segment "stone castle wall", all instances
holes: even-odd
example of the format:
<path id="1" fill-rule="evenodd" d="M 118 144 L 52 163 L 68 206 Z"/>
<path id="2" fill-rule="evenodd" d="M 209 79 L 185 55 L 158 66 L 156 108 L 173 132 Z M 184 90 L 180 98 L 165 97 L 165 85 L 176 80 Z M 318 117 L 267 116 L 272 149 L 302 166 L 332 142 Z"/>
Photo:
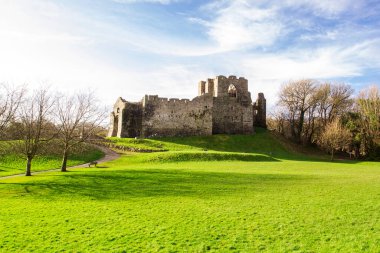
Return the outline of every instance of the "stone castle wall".
<path id="1" fill-rule="evenodd" d="M 223 133 L 232 134 L 249 134 L 254 132 L 254 125 L 259 126 L 266 127 L 266 101 L 263 93 L 259 93 L 258 99 L 252 104 L 251 94 L 248 90 L 248 80 L 242 77 L 230 76 L 228 78 L 224 76 L 218 76 L 215 78 L 199 82 L 198 87 L 198 96 L 192 100 L 186 99 L 173 99 L 161 98 L 156 95 L 145 95 L 141 102 L 132 103 L 119 98 L 115 104 L 111 114 L 110 125 L 108 136 L 129 137 L 180 136 L 203 135 L 207 135 Z"/>
<path id="2" fill-rule="evenodd" d="M 213 121 L 213 134 L 227 133 L 228 134 L 246 134 L 253 133 L 253 113 L 252 106 L 242 106 L 235 98 L 227 97 L 222 98 L 214 100 Z"/>
<path id="3" fill-rule="evenodd" d="M 267 127 L 266 122 L 266 100 L 263 93 L 259 93 L 256 101 L 253 105 L 254 113 L 254 125 L 257 126 L 265 128 Z"/>
<path id="4" fill-rule="evenodd" d="M 212 96 L 207 96 L 197 97 L 192 100 L 184 99 L 173 99 L 161 98 L 157 96 L 145 96 L 143 100 L 143 113 L 142 136 L 146 137 L 155 136 L 178 136 L 201 135 L 212 135 Z"/>
<path id="5" fill-rule="evenodd" d="M 123 109 L 122 113 L 123 117 L 122 118 L 120 131 L 120 135 L 124 137 L 135 136 L 141 136 L 142 131 L 141 130 L 142 123 L 143 121 L 142 112 L 143 112 L 142 108 L 141 103 L 134 103 L 126 102 L 125 108 Z"/>
<path id="6" fill-rule="evenodd" d="M 223 77 L 225 76 L 218 76 L 212 81 L 214 89 L 213 93 L 214 97 L 213 124 L 213 133 L 216 134 L 220 133 L 237 134 L 246 134 L 253 133 L 253 113 L 251 95 L 248 90 L 248 80 L 242 77 L 238 78 L 235 76 Z M 236 94 L 229 92 L 230 88 L 236 89 Z"/>

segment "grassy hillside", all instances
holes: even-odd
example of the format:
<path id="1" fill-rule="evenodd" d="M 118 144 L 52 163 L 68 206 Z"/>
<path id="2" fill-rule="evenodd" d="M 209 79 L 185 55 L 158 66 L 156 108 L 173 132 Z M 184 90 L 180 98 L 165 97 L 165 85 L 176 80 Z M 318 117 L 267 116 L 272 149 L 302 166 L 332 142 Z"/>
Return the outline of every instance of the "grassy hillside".
<path id="1" fill-rule="evenodd" d="M 206 136 L 184 137 L 170 137 L 154 139 L 115 138 L 109 138 L 112 147 L 116 147 L 119 151 L 125 150 L 127 151 L 132 150 L 137 152 L 142 151 L 150 151 L 159 153 L 145 154 L 139 157 L 153 161 L 170 161 L 207 160 L 234 160 L 253 161 L 283 159 L 312 159 L 309 157 L 301 154 L 297 154 L 284 148 L 282 144 L 278 141 L 274 135 L 264 129 L 258 128 L 256 134 L 252 135 L 220 135 Z"/>
<path id="2" fill-rule="evenodd" d="M 198 150 L 202 151 L 207 150 L 234 152 L 243 152 L 247 153 L 252 152 L 260 152 L 264 153 L 273 152 L 286 152 L 285 149 L 278 145 L 278 143 L 265 129 L 257 128 L 257 134 L 251 135 L 226 135 L 222 134 L 218 135 L 206 136 L 178 137 L 169 137 L 153 139 L 116 138 L 115 137 L 109 138 L 114 144 L 131 148 L 156 151 L 175 151 Z"/>
<path id="3" fill-rule="evenodd" d="M 4 141 L 0 141 L 0 176 L 4 176 L 8 175 L 24 173 L 26 164 L 26 159 L 14 150 L 12 143 Z M 38 171 L 52 169 L 60 167 L 62 158 L 61 151 L 59 147 L 60 144 L 56 142 L 51 142 L 43 154 L 38 155 L 33 159 L 32 164 L 32 171 Z M 85 163 L 91 161 L 101 158 L 104 155 L 101 151 L 88 144 L 82 144 L 71 151 L 68 162 L 68 166 L 72 166 Z"/>
<path id="4" fill-rule="evenodd" d="M 378 252 L 380 243 L 380 163 L 362 162 L 330 162 L 320 159 L 316 160 L 288 152 L 266 132 L 260 131 L 256 136 L 217 136 L 204 138 L 168 138 L 157 140 L 144 140 L 144 145 L 160 145 L 169 151 L 153 153 L 126 153 L 120 159 L 103 164 L 98 168 L 80 169 L 67 173 L 50 172 L 30 177 L 0 179 L 0 242 L 0 252 L 54 252 L 58 251 L 83 252 L 268 252 Z M 135 140 L 121 140 L 128 145 Z"/>

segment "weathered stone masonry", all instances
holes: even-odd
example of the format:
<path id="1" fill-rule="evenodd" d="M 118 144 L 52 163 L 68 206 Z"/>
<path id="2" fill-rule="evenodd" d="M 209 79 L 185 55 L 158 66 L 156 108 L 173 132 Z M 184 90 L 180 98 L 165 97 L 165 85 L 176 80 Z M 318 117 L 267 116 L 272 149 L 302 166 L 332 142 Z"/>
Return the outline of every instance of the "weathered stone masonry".
<path id="1" fill-rule="evenodd" d="M 141 101 L 135 103 L 126 101 L 120 97 L 116 102 L 110 116 L 111 120 L 108 136 L 127 137 L 179 136 L 203 135 L 207 135 L 223 133 L 232 134 L 247 134 L 254 133 L 254 126 L 266 127 L 266 101 L 263 93 L 259 93 L 256 103 L 252 103 L 250 92 L 248 90 L 248 82 L 246 78 L 231 76 L 217 76 L 216 78 L 205 81 L 200 81 L 198 85 L 198 96 L 192 100 L 186 99 L 173 99 L 161 98 L 156 95 L 145 95 Z"/>

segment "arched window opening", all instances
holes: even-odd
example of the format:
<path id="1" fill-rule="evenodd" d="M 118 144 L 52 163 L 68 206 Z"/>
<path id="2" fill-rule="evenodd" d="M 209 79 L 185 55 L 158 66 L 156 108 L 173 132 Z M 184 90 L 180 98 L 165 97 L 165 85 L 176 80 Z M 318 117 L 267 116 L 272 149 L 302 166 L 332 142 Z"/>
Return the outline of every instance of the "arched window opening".
<path id="1" fill-rule="evenodd" d="M 229 97 L 237 97 L 237 92 L 236 87 L 232 84 L 230 84 L 228 88 L 228 93 Z"/>

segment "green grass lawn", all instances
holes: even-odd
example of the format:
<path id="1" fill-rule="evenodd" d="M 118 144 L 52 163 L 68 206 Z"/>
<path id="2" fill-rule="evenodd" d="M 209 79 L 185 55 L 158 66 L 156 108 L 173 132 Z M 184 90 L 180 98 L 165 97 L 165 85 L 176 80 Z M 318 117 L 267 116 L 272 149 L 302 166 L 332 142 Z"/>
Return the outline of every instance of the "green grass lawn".
<path id="1" fill-rule="evenodd" d="M 78 252 L 100 252 L 108 250 L 114 252 L 320 252 L 380 252 L 380 163 L 370 162 L 328 162 L 322 158 L 316 159 L 287 152 L 272 136 L 262 130 L 255 136 L 212 136 L 204 139 L 200 137 L 147 140 L 168 151 L 153 153 L 125 154 L 120 159 L 103 164 L 99 168 L 77 169 L 67 173 L 50 172 L 30 177 L 19 177 L 0 180 L 0 252 L 55 252 L 59 251 Z M 135 140 L 123 140 L 128 145 Z"/>
<path id="2" fill-rule="evenodd" d="M 21 155 L 14 152 L 8 142 L 4 141 L 0 141 L 0 176 L 4 176 L 23 173 L 25 172 L 26 162 L 26 158 Z M 47 148 L 47 151 L 42 154 L 38 155 L 33 159 L 32 164 L 32 173 L 36 171 L 47 170 L 56 168 L 60 168 L 62 159 L 61 149 L 57 148 L 60 145 L 56 142 L 51 142 Z M 81 145 L 73 149 L 69 157 L 67 165 L 72 166 L 81 164 L 86 163 L 90 161 L 97 160 L 105 155 L 98 149 L 90 145 L 86 144 L 81 144 Z"/>

